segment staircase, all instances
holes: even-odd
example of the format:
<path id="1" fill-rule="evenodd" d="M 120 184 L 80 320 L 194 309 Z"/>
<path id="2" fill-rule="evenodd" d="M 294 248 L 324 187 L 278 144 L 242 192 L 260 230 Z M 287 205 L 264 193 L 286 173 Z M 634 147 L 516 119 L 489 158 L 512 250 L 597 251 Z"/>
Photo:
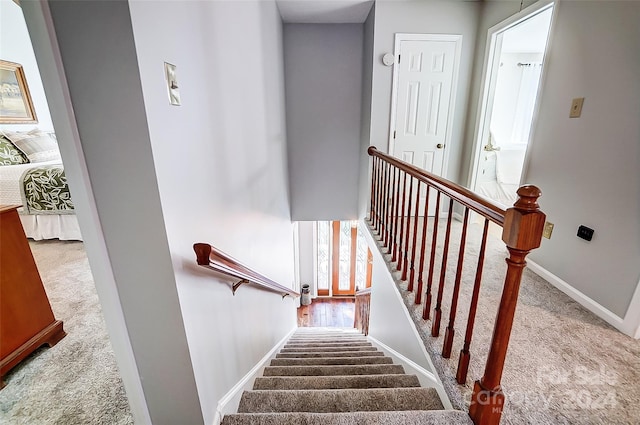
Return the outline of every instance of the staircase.
<path id="1" fill-rule="evenodd" d="M 445 410 L 435 389 L 421 387 L 416 375 L 406 375 L 402 366 L 393 364 L 392 360 L 374 347 L 365 336 L 355 330 L 332 328 L 299 328 L 264 372 L 263 376 L 256 378 L 253 390 L 243 392 L 237 414 L 225 415 L 221 425 L 274 425 L 278 424 L 321 425 L 382 424 L 388 425 L 473 424 L 466 412 Z"/>

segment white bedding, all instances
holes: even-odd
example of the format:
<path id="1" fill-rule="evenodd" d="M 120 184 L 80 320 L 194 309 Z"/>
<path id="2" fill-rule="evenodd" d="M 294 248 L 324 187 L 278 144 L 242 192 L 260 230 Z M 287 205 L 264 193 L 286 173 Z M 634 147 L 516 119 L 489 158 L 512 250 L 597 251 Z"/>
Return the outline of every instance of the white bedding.
<path id="1" fill-rule="evenodd" d="M 20 217 L 27 237 L 37 240 L 48 239 L 73 240 L 82 240 L 80 231 L 76 216 L 73 214 L 57 215 L 53 214 L 43 215 L 26 215 L 21 214 Z M 20 178 L 27 169 L 44 165 L 59 164 L 61 161 L 54 160 L 52 161 L 6 166 L 0 166 L 0 205 L 23 205 L 20 188 Z"/>
<path id="2" fill-rule="evenodd" d="M 512 147 L 494 151 L 489 155 L 485 155 L 484 160 L 487 161 L 494 160 L 496 164 L 492 167 L 484 165 L 483 170 L 490 171 L 492 174 L 484 174 L 482 179 L 476 184 L 476 191 L 480 194 L 498 203 L 504 208 L 508 208 L 512 206 L 518 198 L 516 192 L 519 186 L 525 154 L 525 147 Z"/>

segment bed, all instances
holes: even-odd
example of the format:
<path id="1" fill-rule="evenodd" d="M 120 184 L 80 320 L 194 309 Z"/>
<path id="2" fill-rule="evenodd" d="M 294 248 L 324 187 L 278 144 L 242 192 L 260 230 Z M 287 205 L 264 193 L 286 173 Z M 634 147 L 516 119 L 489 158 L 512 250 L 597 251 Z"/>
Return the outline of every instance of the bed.
<path id="1" fill-rule="evenodd" d="M 50 239 L 71 240 L 82 240 L 81 234 L 70 195 L 63 166 L 55 139 L 52 134 L 36 130 L 28 132 L 15 132 L 1 131 L 0 136 L 0 205 L 23 205 L 18 211 L 27 237 L 36 240 Z"/>
<path id="2" fill-rule="evenodd" d="M 517 199 L 516 192 L 519 186 L 524 159 L 526 146 L 512 146 L 502 148 L 499 150 L 483 151 L 481 155 L 480 173 L 476 185 L 476 192 L 497 202 L 506 208 L 511 207 Z"/>

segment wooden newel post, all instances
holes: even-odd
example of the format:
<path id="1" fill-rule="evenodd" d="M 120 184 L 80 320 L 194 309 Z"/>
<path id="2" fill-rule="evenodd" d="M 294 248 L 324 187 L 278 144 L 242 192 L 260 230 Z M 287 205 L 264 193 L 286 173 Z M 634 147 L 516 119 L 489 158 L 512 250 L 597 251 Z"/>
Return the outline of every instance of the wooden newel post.
<path id="1" fill-rule="evenodd" d="M 508 267 L 499 308 L 495 322 L 493 335 L 483 377 L 475 383 L 470 407 L 469 414 L 475 425 L 495 425 L 499 424 L 504 402 L 504 395 L 501 388 L 501 379 L 516 307 L 521 279 L 523 270 L 526 265 L 525 258 L 530 251 L 540 246 L 546 216 L 539 208 L 537 201 L 542 192 L 535 186 L 521 186 L 517 192 L 519 197 L 514 206 L 506 211 L 503 230 L 502 238 L 507 246 L 510 256 L 506 260 Z"/>

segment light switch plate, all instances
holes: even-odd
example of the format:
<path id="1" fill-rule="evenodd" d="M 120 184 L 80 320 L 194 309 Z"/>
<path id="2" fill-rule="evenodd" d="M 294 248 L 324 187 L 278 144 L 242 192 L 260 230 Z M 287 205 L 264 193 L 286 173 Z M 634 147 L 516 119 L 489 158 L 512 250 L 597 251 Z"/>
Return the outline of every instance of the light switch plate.
<path id="1" fill-rule="evenodd" d="M 168 92 L 170 104 L 178 106 L 181 105 L 181 101 L 176 72 L 176 66 L 172 64 L 165 62 L 165 74 L 167 82 Z"/>
<path id="2" fill-rule="evenodd" d="M 571 105 L 570 116 L 570 118 L 577 118 L 581 116 L 581 113 L 584 101 L 584 97 L 580 98 L 574 98 Z"/>
<path id="3" fill-rule="evenodd" d="M 542 236 L 548 239 L 550 239 L 553 231 L 554 225 L 553 223 L 549 222 L 545 222 L 545 223 Z"/>

